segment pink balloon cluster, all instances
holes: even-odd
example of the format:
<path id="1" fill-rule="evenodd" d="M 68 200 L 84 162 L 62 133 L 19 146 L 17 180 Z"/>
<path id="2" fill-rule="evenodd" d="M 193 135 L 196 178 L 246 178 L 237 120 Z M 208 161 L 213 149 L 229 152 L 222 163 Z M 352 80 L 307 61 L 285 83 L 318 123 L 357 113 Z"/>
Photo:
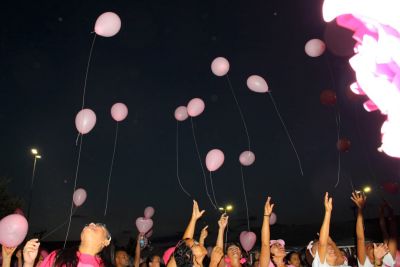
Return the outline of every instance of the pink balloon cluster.
<path id="1" fill-rule="evenodd" d="M 155 212 L 155 210 L 153 207 L 149 206 L 145 208 L 144 213 L 144 217 L 141 217 L 137 218 L 136 223 L 136 224 L 138 231 L 144 235 L 145 233 L 147 238 L 151 236 L 153 232 L 152 229 L 153 224 L 153 220 L 151 219 Z"/>
<path id="2" fill-rule="evenodd" d="M 221 167 L 224 162 L 224 154 L 221 150 L 217 149 L 213 149 L 209 151 L 206 156 L 206 165 L 207 169 L 211 172 L 215 171 Z"/>
<path id="3" fill-rule="evenodd" d="M 243 248 L 246 252 L 249 252 L 254 246 L 256 242 L 256 235 L 254 232 L 248 231 L 242 231 L 240 235 L 240 242 Z"/>
<path id="4" fill-rule="evenodd" d="M 0 220 L 0 244 L 4 246 L 11 247 L 15 247 L 21 244 L 25 238 L 27 234 L 28 230 L 28 223 L 25 217 L 19 214 L 12 214 L 7 216 Z"/>
<path id="5" fill-rule="evenodd" d="M 119 31 L 121 27 L 121 21 L 118 15 L 112 12 L 105 12 L 97 18 L 95 25 L 94 30 L 96 34 L 104 37 L 111 37 L 117 34 Z"/>
<path id="6" fill-rule="evenodd" d="M 75 205 L 76 206 L 78 207 L 82 205 L 85 201 L 87 197 L 87 194 L 85 190 L 81 188 L 77 189 L 76 189 L 73 195 L 73 201 Z"/>

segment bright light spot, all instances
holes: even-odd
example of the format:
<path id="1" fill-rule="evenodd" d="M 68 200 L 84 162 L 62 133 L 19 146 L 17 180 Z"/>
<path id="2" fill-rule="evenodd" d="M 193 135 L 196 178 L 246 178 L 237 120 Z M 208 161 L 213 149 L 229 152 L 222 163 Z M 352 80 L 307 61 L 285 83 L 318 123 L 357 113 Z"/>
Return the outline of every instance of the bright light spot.
<path id="1" fill-rule="evenodd" d="M 41 159 L 41 155 L 35 155 L 35 158 L 40 159 Z"/>
<path id="2" fill-rule="evenodd" d="M 33 155 L 37 155 L 38 154 L 38 150 L 34 148 L 32 150 L 31 148 L 31 152 Z"/>
<path id="3" fill-rule="evenodd" d="M 221 211 L 224 211 L 224 208 L 223 207 L 219 207 L 220 212 Z"/>
<path id="4" fill-rule="evenodd" d="M 370 193 L 371 191 L 371 187 L 369 186 L 365 186 L 367 187 L 364 187 L 363 191 L 366 193 Z"/>
<path id="5" fill-rule="evenodd" d="M 227 205 L 226 208 L 227 211 L 232 211 L 233 210 L 233 206 L 231 205 Z"/>

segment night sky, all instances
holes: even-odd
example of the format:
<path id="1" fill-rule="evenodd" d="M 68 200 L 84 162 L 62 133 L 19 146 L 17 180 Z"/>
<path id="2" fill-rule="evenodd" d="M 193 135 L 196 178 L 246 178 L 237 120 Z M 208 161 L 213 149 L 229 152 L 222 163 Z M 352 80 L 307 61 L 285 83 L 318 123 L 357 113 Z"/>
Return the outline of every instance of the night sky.
<path id="1" fill-rule="evenodd" d="M 235 207 L 230 219 L 238 232 L 247 229 L 238 155 L 247 148 L 247 141 L 238 110 L 225 77 L 215 77 L 210 70 L 211 61 L 218 56 L 224 56 L 231 62 L 229 75 L 246 120 L 256 161 L 254 165 L 243 168 L 252 227 L 260 227 L 265 197 L 272 195 L 279 224 L 300 224 L 321 222 L 323 212 L 323 192 L 328 191 L 334 196 L 333 222 L 352 220 L 351 179 L 356 189 L 368 184 L 372 186 L 367 217 L 376 216 L 379 199 L 384 192 L 379 187 L 384 181 L 399 181 L 398 161 L 376 151 L 380 144 L 380 128 L 384 118 L 378 113 L 368 113 L 362 108 L 363 97 L 348 97 L 348 87 L 355 79 L 348 63 L 348 56 L 338 56 L 328 51 L 320 58 L 310 58 L 304 52 L 304 44 L 311 38 L 324 38 L 325 25 L 321 13 L 322 0 L 249 1 L 205 0 L 117 1 L 15 1 L 2 4 L 0 50 L 0 113 L 1 133 L 0 175 L 12 179 L 9 191 L 27 200 L 33 163 L 30 147 L 38 148 L 43 158 L 37 164 L 29 231 L 50 230 L 68 219 L 78 152 L 74 119 L 81 106 L 84 78 L 96 19 L 102 12 L 113 11 L 121 17 L 122 30 L 112 38 L 96 37 L 87 84 L 86 106 L 96 111 L 97 123 L 94 129 L 84 137 L 77 185 L 87 190 L 88 197 L 84 205 L 78 209 L 72 221 L 70 239 L 77 239 L 81 228 L 87 221 L 105 222 L 119 242 L 124 243 L 129 236 L 135 235 L 135 219 L 143 214 L 145 206 L 154 206 L 154 237 L 171 236 L 183 230 L 191 214 L 192 201 L 180 190 L 176 177 L 176 121 L 173 114 L 176 107 L 187 104 L 194 97 L 201 97 L 206 103 L 205 113 L 193 119 L 197 141 L 203 160 L 210 149 L 218 148 L 225 152 L 225 163 L 213 176 L 217 200 L 222 205 L 230 203 Z M 190 120 L 179 123 L 179 172 L 184 186 L 207 212 L 199 226 L 209 224 L 212 232 L 216 232 L 218 212 L 214 211 L 205 193 L 202 173 L 194 145 Z M 266 79 L 299 154 L 304 172 L 301 176 L 296 157 L 268 95 L 251 92 L 246 88 L 246 78 L 255 73 Z M 103 216 L 108 175 L 113 148 L 115 124 L 110 115 L 110 107 L 117 102 L 123 102 L 129 107 L 129 116 L 120 125 L 112 179 L 108 215 Z M 341 154 L 341 181 L 334 189 L 338 173 L 337 126 L 334 115 L 340 113 L 340 136 L 351 140 L 350 152 Z M 330 88 L 338 93 L 337 107 L 328 107 L 320 104 L 320 91 Z M 66 227 L 54 234 L 47 240 L 64 240 Z M 351 47 L 352 40 L 335 37 L 340 43 Z M 399 196 L 384 196 L 393 201 L 399 201 Z"/>

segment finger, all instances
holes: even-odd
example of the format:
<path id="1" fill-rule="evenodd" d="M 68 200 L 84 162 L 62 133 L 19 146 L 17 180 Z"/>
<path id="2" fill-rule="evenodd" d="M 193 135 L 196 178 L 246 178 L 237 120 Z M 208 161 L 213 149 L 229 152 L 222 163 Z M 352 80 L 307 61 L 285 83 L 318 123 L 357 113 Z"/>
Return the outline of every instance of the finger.
<path id="1" fill-rule="evenodd" d="M 202 230 L 205 231 L 203 230 L 207 230 L 208 226 L 207 224 Z"/>

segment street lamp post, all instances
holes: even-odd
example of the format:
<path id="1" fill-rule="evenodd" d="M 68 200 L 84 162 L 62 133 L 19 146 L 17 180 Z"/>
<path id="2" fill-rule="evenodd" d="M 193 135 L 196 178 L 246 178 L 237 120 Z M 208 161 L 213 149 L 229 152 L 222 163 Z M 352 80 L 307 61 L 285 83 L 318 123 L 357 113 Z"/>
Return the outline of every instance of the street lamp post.
<path id="1" fill-rule="evenodd" d="M 30 189 L 29 195 L 28 210 L 27 214 L 28 216 L 28 220 L 29 222 L 30 214 L 32 199 L 33 187 L 35 175 L 36 168 L 36 164 L 38 159 L 41 159 L 41 155 L 38 154 L 38 150 L 34 148 L 32 149 L 31 150 L 32 155 L 33 153 L 34 159 L 33 168 L 32 173 Z"/>

